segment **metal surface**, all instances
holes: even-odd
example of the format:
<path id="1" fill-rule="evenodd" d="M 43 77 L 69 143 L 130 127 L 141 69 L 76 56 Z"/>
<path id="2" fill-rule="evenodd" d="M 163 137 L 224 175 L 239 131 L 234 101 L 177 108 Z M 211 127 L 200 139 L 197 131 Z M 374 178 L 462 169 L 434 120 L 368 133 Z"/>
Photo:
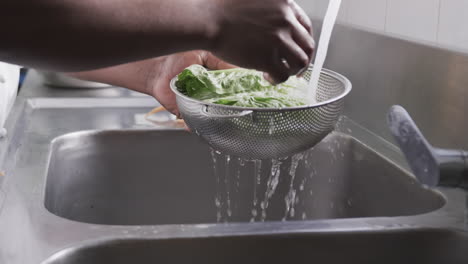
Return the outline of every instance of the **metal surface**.
<path id="1" fill-rule="evenodd" d="M 460 150 L 437 149 L 430 145 L 408 113 L 402 106 L 394 106 L 389 110 L 388 119 L 389 126 L 392 133 L 406 157 L 411 167 L 413 172 L 420 182 L 432 187 L 436 186 L 461 187 L 468 188 L 468 152 Z"/>
<path id="2" fill-rule="evenodd" d="M 195 136 L 183 131 L 111 131 L 75 133 L 58 138 L 53 142 L 45 195 L 45 207 L 53 213 L 72 220 L 97 224 L 128 225 L 147 225 L 215 223 L 217 214 L 214 199 L 217 190 L 216 176 L 225 181 L 225 174 L 233 176 L 223 187 L 229 189 L 232 215 L 227 219 L 231 222 L 249 222 L 252 218 L 252 210 L 262 211 L 260 207 L 253 206 L 255 187 L 259 198 L 263 200 L 271 170 L 271 161 L 263 161 L 262 174 L 256 179 L 255 162 L 244 161 L 243 167 L 232 156 L 229 167 L 225 166 L 225 158 L 222 154 L 215 165 L 212 159 L 209 147 Z M 284 218 L 290 220 L 300 220 L 415 215 L 431 212 L 443 206 L 445 201 L 439 194 L 421 187 L 406 173 L 351 137 L 335 132 L 327 138 L 298 162 L 293 184 L 297 190 L 297 204 L 294 208 L 295 215 Z M 265 221 L 280 221 L 285 217 L 286 207 L 284 200 L 289 191 L 292 177 L 289 173 L 292 162 L 290 158 L 281 162 L 278 187 L 271 198 L 266 213 Z M 217 170 L 220 175 L 214 175 L 213 165 L 221 167 Z M 261 182 L 256 185 L 252 184 L 257 180 Z M 238 172 L 240 179 L 234 178 Z M 380 169 L 381 173 L 374 173 Z"/>
<path id="3" fill-rule="evenodd" d="M 181 114 L 190 129 L 200 136 L 213 147 L 218 150 L 238 156 L 249 158 L 261 159 L 285 157 L 310 148 L 318 143 L 332 131 L 341 113 L 344 97 L 348 95 L 351 90 L 351 83 L 344 76 L 328 70 L 323 70 L 316 93 L 317 104 L 308 106 L 281 108 L 248 108 L 211 104 L 192 99 L 180 93 L 175 85 L 176 77 L 171 82 L 171 88 L 176 93 L 177 103 Z M 311 66 L 303 78 L 310 78 Z M 243 116 L 247 111 L 253 111 L 248 115 Z M 234 116 L 239 118 L 228 118 Z"/>
<path id="4" fill-rule="evenodd" d="M 468 113 L 468 53 L 457 52 L 440 47 L 431 46 L 359 29 L 337 24 L 331 42 L 326 67 L 341 73 L 349 78 L 353 85 L 353 91 L 346 99 L 343 113 L 361 125 L 390 141 L 394 141 L 386 125 L 384 116 L 392 105 L 402 105 L 410 112 L 422 131 L 431 143 L 442 148 L 455 148 L 468 149 L 468 141 L 465 137 L 468 133 L 468 121 L 466 113 Z"/>
<path id="5" fill-rule="evenodd" d="M 190 263 L 198 263 L 215 264 L 219 263 L 234 264 L 242 263 L 247 264 L 269 263 L 274 264 L 292 263 L 303 264 L 316 263 L 339 264 L 347 263 L 380 264 L 411 264 L 415 263 L 436 264 L 444 263 L 459 264 L 466 263 L 466 248 L 468 248 L 468 240 L 462 238 L 459 234 L 435 230 L 422 230 L 418 232 L 408 233 L 398 231 L 355 234 L 347 233 L 328 235 L 317 233 L 278 235 L 197 238 L 191 239 L 174 239 L 166 241 L 128 240 L 97 243 L 88 247 L 70 249 L 59 253 L 42 264 L 96 264 L 109 263 L 116 264 L 139 263 L 171 263 L 175 264 Z M 443 243 L 430 243 L 436 240 Z"/>
<path id="6" fill-rule="evenodd" d="M 107 98 L 130 97 L 148 97 L 146 95 L 126 89 L 118 87 L 112 87 L 95 89 L 91 88 L 89 89 L 84 88 L 80 88 L 76 89 L 72 88 L 54 87 L 46 85 L 45 82 L 44 77 L 34 70 L 30 70 L 20 92 L 20 96 L 29 98 L 40 97 L 46 97 L 59 98 L 63 97 L 68 98 L 78 98 L 82 97 L 91 98 Z"/>
<path id="7" fill-rule="evenodd" d="M 443 263 L 468 264 L 467 246 L 468 228 L 467 193 L 460 189 L 437 188 L 446 202 L 440 209 L 432 205 L 426 208 L 425 214 L 385 217 L 348 218 L 256 223 L 161 225 L 103 225 L 79 222 L 60 217 L 49 212 L 44 205 L 47 172 L 53 139 L 69 133 L 86 130 L 133 130 L 137 129 L 168 130 L 165 126 L 151 127 L 140 117 L 155 106 L 154 100 L 119 88 L 80 90 L 48 88 L 38 83 L 38 75 L 32 74 L 28 78 L 8 121 L 9 137 L 0 141 L 0 171 L 6 174 L 0 178 L 0 264 L 36 264 L 49 258 L 47 264 L 68 263 L 192 263 L 303 263 L 307 262 L 332 263 Z M 370 176 L 362 178 L 364 187 L 351 187 L 360 190 L 371 190 L 360 202 L 365 209 L 379 200 L 391 203 L 393 192 L 404 193 L 408 190 L 421 189 L 413 178 L 405 178 L 406 163 L 398 149 L 374 134 L 390 137 L 384 116 L 390 105 L 401 103 L 412 112 L 431 142 L 442 147 L 468 147 L 466 123 L 467 74 L 468 63 L 464 55 L 423 46 L 362 31 L 337 26 L 328 61 L 331 68 L 348 75 L 357 89 L 346 102 L 345 112 L 360 124 L 345 118 L 337 124 L 337 129 L 362 142 L 365 155 L 356 155 L 356 161 L 377 162 L 386 166 L 367 166 L 376 176 L 390 172 L 398 178 L 382 177 L 370 184 L 386 186 L 385 180 L 394 182 L 394 189 L 387 188 L 385 198 L 377 199 L 384 187 L 365 188 Z M 69 201 L 66 197 L 84 189 L 77 186 L 62 198 Z M 404 207 L 413 200 L 408 198 L 396 207 Z M 59 192 L 60 187 L 50 182 L 52 188 Z M 146 205 L 151 215 L 155 210 Z M 214 205 L 214 199 L 205 208 Z M 426 202 L 414 202 L 419 206 Z"/>
<path id="8" fill-rule="evenodd" d="M 46 85 L 57 87 L 70 88 L 98 88 L 111 87 L 111 85 L 107 84 L 100 83 L 87 81 L 74 78 L 63 73 L 49 72 L 39 72 L 39 74 L 43 76 L 43 79 Z"/>
<path id="9" fill-rule="evenodd" d="M 206 167 L 191 162 L 188 156 L 202 164 L 207 162 L 207 148 L 192 135 L 162 127 L 148 127 L 136 118 L 154 107 L 152 98 L 91 99 L 43 98 L 32 99 L 20 98 L 7 125 L 12 132 L 6 141 L 1 141 L 1 169 L 6 175 L 0 184 L 5 196 L 0 215 L 0 263 L 17 264 L 36 264 L 67 247 L 72 249 L 58 254 L 61 263 L 75 263 L 83 259 L 90 263 L 97 262 L 115 254 L 118 260 L 153 261 L 156 255 L 144 255 L 158 250 L 158 244 L 179 249 L 179 257 L 188 256 L 200 246 L 204 248 L 194 259 L 211 258 L 207 253 L 212 241 L 239 246 L 243 240 L 265 242 L 264 246 L 289 245 L 295 241 L 305 247 L 323 244 L 325 253 L 332 249 L 332 242 L 349 241 L 342 245 L 351 245 L 354 240 L 374 254 L 362 255 L 363 251 L 350 250 L 345 256 L 357 255 L 370 261 L 396 243 L 403 245 L 409 238 L 418 234 L 440 230 L 441 234 L 433 236 L 441 250 L 430 250 L 436 260 L 442 259 L 467 261 L 468 257 L 459 253 L 465 242 L 465 191 L 452 189 L 438 189 L 443 196 L 420 187 L 404 170 L 385 156 L 392 157 L 395 150 L 375 143 L 380 141 L 364 130 L 360 130 L 345 119 L 338 124 L 339 129 L 344 132 L 352 129 L 352 134 L 367 140 L 364 145 L 347 136 L 334 135 L 316 150 L 320 155 L 309 157 L 319 171 L 304 188 L 311 188 L 316 198 L 302 197 L 307 211 L 310 219 L 295 221 L 275 221 L 284 216 L 285 191 L 289 186 L 290 177 L 286 171 L 271 202 L 268 222 L 251 224 L 241 217 L 234 224 L 214 223 L 216 216 L 214 190 L 216 180 Z M 402 255 L 421 260 L 419 251 L 431 249 L 418 244 Z M 121 240 L 136 251 L 115 253 L 115 242 Z M 286 246 L 285 256 L 299 259 L 292 247 Z M 75 158 L 70 154 L 65 155 L 67 147 L 76 148 Z M 89 161 L 84 154 L 87 147 L 89 155 L 96 155 L 96 161 Z M 170 244 L 175 239 L 188 241 L 186 245 Z M 76 134 L 60 137 L 66 134 L 90 130 L 99 132 Z M 298 179 L 308 174 L 298 168 Z M 133 243 L 133 239 L 146 239 L 147 243 Z M 177 151 L 161 138 L 172 141 Z M 104 241 L 101 247 L 94 248 L 96 241 Z M 246 256 L 240 245 L 238 257 Z M 354 196 L 349 208 L 347 196 Z M 229 249 L 218 252 L 237 252 Z M 184 211 L 196 210 L 192 215 Z M 105 130 L 127 130 L 110 132 Z"/>
<path id="10" fill-rule="evenodd" d="M 438 185 L 440 178 L 439 164 L 434 152 L 433 148 L 425 138 L 407 112 L 401 106 L 394 106 L 389 110 L 388 117 L 387 116 L 390 130 L 406 157 L 413 172 L 420 182 L 429 186 L 433 187 Z"/>

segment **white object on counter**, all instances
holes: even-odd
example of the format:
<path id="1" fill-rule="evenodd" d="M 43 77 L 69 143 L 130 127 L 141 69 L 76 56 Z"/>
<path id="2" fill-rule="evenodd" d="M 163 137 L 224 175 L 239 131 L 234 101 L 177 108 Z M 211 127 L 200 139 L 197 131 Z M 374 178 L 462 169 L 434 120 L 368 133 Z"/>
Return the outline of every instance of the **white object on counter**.
<path id="1" fill-rule="evenodd" d="M 7 132 L 4 126 L 6 121 L 9 113 L 13 105 L 17 95 L 19 81 L 20 71 L 20 67 L 18 66 L 0 62 L 0 138 L 5 137 Z"/>

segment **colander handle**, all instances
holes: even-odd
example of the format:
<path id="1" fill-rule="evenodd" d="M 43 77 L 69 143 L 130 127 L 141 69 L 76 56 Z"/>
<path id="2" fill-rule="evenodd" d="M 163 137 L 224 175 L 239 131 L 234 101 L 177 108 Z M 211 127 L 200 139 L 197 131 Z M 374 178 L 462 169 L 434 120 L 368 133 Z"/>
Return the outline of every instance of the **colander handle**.
<path id="1" fill-rule="evenodd" d="M 242 111 L 236 114 L 225 115 L 213 114 L 209 113 L 208 111 L 208 107 L 207 105 L 203 105 L 200 112 L 201 112 L 201 114 L 207 117 L 211 118 L 224 119 L 228 119 L 244 117 L 252 114 L 253 112 L 252 110 L 248 110 Z"/>

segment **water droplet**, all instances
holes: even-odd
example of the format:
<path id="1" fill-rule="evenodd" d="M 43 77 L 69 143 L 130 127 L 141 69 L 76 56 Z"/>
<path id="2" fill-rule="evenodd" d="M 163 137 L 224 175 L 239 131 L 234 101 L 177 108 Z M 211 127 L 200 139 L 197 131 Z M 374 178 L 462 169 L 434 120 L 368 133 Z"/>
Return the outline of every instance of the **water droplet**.
<path id="1" fill-rule="evenodd" d="M 277 160 L 272 160 L 272 165 L 270 173 L 270 176 L 267 182 L 267 189 L 266 191 L 262 209 L 262 220 L 263 222 L 266 218 L 266 210 L 268 207 L 269 200 L 270 200 L 276 191 L 277 185 L 278 187 L 280 173 L 281 161 Z"/>
<path id="2" fill-rule="evenodd" d="M 294 206 L 293 208 L 291 208 L 290 212 L 290 216 L 292 219 L 295 215 L 295 211 Z"/>
<path id="3" fill-rule="evenodd" d="M 275 127 L 275 123 L 274 116 L 271 116 L 269 122 L 269 127 L 268 134 L 271 135 L 273 134 Z"/>
<path id="4" fill-rule="evenodd" d="M 245 159 L 241 158 L 240 159 L 240 163 L 239 163 L 241 167 L 245 166 Z"/>
<path id="5" fill-rule="evenodd" d="M 252 217 L 256 217 L 258 213 L 259 212 L 255 209 L 252 209 L 251 213 L 252 215 Z"/>

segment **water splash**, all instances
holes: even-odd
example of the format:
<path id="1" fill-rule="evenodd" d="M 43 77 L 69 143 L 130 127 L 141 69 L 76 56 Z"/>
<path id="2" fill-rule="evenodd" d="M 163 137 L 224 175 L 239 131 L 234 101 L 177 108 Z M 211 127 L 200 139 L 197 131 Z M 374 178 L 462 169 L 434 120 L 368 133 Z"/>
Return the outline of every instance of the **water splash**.
<path id="1" fill-rule="evenodd" d="M 213 149 L 211 149 L 211 155 L 213 166 L 212 165 L 213 170 L 213 174 L 215 178 L 216 182 L 216 186 L 215 205 L 217 210 L 216 215 L 217 222 L 221 222 L 222 220 L 222 204 L 221 187 L 219 170 L 218 163 L 218 155 L 220 154 Z"/>
<path id="2" fill-rule="evenodd" d="M 299 187 L 299 191 L 301 191 L 301 192 L 305 190 L 305 185 L 307 181 L 307 178 L 303 178 L 303 180 L 302 180 L 300 185 Z"/>
<path id="3" fill-rule="evenodd" d="M 224 176 L 225 182 L 226 195 L 227 213 L 227 221 L 232 215 L 231 203 L 230 186 L 230 174 L 229 176 L 230 170 L 230 165 L 231 157 L 230 155 L 226 155 L 225 158 L 225 178 Z"/>
<path id="4" fill-rule="evenodd" d="M 231 202 L 233 207 L 233 213 L 235 212 L 239 212 L 240 208 L 240 201 L 241 193 L 240 195 L 241 178 L 242 170 L 245 164 L 243 164 L 243 160 L 240 158 L 234 158 L 231 162 L 231 169 L 233 169 L 234 175 L 234 182 L 231 186 L 232 190 L 231 198 Z"/>
<path id="5" fill-rule="evenodd" d="M 267 216 L 267 212 L 266 211 L 269 205 L 269 203 L 272 197 L 276 191 L 279 181 L 279 178 L 281 170 L 280 170 L 282 162 L 279 160 L 276 159 L 272 160 L 272 165 L 269 178 L 267 182 L 267 188 L 265 194 L 264 200 L 261 202 L 260 206 L 262 210 L 261 221 L 265 221 Z"/>
<path id="6" fill-rule="evenodd" d="M 245 162 L 248 160 L 241 158 L 239 158 L 239 164 L 242 168 L 243 167 L 245 166 Z"/>
<path id="7" fill-rule="evenodd" d="M 271 116 L 269 120 L 269 127 L 268 134 L 271 135 L 274 133 L 275 127 L 275 120 L 274 116 Z"/>
<path id="8" fill-rule="evenodd" d="M 242 166 L 240 165 L 242 161 L 240 158 L 237 158 L 237 160 L 235 168 L 236 188 L 236 193 L 238 193 L 239 192 L 241 176 L 241 168 Z"/>
<path id="9" fill-rule="evenodd" d="M 313 167 L 312 159 L 313 153 L 313 149 L 310 149 L 304 152 L 304 161 L 305 167 L 307 170 L 311 170 Z"/>
<path id="10" fill-rule="evenodd" d="M 286 220 L 288 216 L 293 217 L 295 216 L 295 206 L 299 201 L 299 197 L 296 197 L 297 191 L 294 187 L 294 181 L 296 177 L 296 172 L 300 161 L 304 159 L 304 153 L 294 155 L 291 159 L 291 163 L 289 171 L 289 175 L 291 176 L 291 180 L 288 193 L 287 194 L 285 198 L 286 207 L 285 212 L 283 219 L 284 222 Z"/>
<path id="11" fill-rule="evenodd" d="M 261 184 L 262 162 L 261 160 L 254 160 L 254 175 L 253 180 L 254 178 L 253 199 L 253 208 L 251 212 L 251 222 L 254 222 L 258 214 L 257 208 L 258 200 L 258 188 Z"/>
<path id="12" fill-rule="evenodd" d="M 305 206 L 306 197 L 312 196 L 312 191 L 306 185 L 307 181 L 317 173 L 313 168 L 311 156 L 312 151 L 307 151 L 288 158 L 275 159 L 270 161 L 254 160 L 238 158 L 223 154 L 216 150 L 212 149 L 211 154 L 213 165 L 213 172 L 216 182 L 216 194 L 214 199 L 216 210 L 216 216 L 217 222 L 228 222 L 246 217 L 252 222 L 259 221 L 266 221 L 267 217 L 271 218 L 276 216 L 267 216 L 267 212 L 277 208 L 284 211 L 283 214 L 280 210 L 280 216 L 285 221 L 292 218 L 303 219 L 307 218 L 306 210 L 301 208 Z M 241 192 L 244 182 L 241 182 L 244 173 L 249 174 L 253 187 L 253 200 L 245 200 Z M 278 191 L 278 187 L 280 182 L 280 176 L 282 181 L 287 184 L 286 189 L 282 189 L 280 195 L 284 197 L 285 209 L 281 208 L 281 203 L 281 199 L 273 199 Z M 298 179 L 301 174 L 297 174 L 299 166 L 312 173 Z M 280 204 L 272 204 L 273 201 L 280 203 Z"/>

